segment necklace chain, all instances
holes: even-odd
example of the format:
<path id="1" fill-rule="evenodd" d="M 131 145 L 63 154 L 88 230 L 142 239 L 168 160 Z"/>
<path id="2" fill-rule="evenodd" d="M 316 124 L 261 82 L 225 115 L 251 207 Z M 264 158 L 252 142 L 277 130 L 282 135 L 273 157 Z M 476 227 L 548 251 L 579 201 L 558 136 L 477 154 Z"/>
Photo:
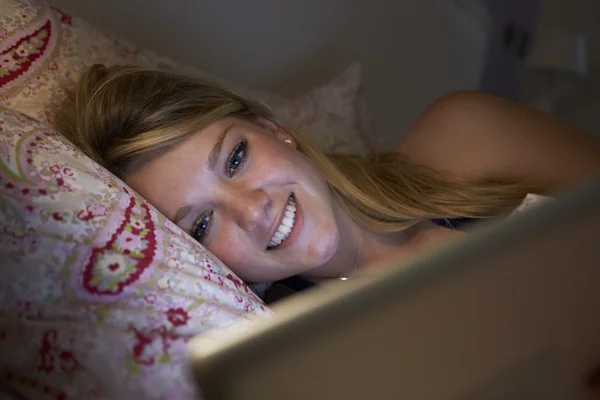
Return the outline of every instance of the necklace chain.
<path id="1" fill-rule="evenodd" d="M 345 281 L 354 277 L 358 268 L 360 254 L 364 235 L 364 230 L 362 230 L 360 238 L 354 267 L 352 271 L 351 275 L 340 274 L 339 278 L 340 280 Z"/>

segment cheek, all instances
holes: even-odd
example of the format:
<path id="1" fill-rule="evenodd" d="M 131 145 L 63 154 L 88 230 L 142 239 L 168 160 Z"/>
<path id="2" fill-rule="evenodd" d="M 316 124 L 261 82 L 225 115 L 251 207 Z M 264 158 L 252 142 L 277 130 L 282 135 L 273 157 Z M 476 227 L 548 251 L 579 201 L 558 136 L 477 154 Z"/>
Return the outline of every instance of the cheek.
<path id="1" fill-rule="evenodd" d="M 334 218 L 330 215 L 315 215 L 315 223 L 309 227 L 310 231 L 312 237 L 309 244 L 305 250 L 305 257 L 312 264 L 316 266 L 321 266 L 330 261 L 338 250 L 340 242 L 340 237 L 339 230 Z"/>
<path id="2" fill-rule="evenodd" d="M 247 238 L 239 233 L 232 230 L 220 229 L 219 233 L 205 247 L 212 253 L 236 274 L 239 274 L 241 269 L 248 268 L 251 263 L 248 256 L 253 250 L 247 243 Z"/>

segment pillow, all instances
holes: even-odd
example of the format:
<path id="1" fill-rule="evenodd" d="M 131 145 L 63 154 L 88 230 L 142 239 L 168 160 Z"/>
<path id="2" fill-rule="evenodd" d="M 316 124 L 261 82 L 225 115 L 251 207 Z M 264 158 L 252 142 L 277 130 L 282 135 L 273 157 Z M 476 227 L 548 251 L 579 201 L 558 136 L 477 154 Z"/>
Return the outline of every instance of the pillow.
<path id="1" fill-rule="evenodd" d="M 0 291 L 0 382 L 28 398 L 73 398 L 77 399 L 108 398 L 180 399 L 192 397 L 194 389 L 185 369 L 186 343 L 192 336 L 259 315 L 270 316 L 270 312 L 248 287 L 200 245 L 158 212 L 123 183 L 91 160 L 44 124 L 16 111 L 0 108 L 0 257 L 2 261 Z"/>
<path id="2" fill-rule="evenodd" d="M 108 65 L 121 64 L 133 64 L 145 67 L 178 71 L 213 80 L 230 87 L 233 86 L 201 70 L 176 63 L 123 41 L 101 33 L 79 18 L 74 18 L 41 0 L 0 0 L 0 41 L 0 105 L 17 110 L 42 121 L 51 122 L 50 106 L 61 99 L 60 85 L 75 83 L 84 69 L 96 63 Z M 273 94 L 243 89 L 241 90 L 272 103 L 274 111 L 309 135 L 309 139 L 326 152 L 340 151 L 364 154 L 372 150 L 370 124 L 362 97 L 360 67 L 356 64 L 329 83 L 293 100 L 288 100 Z"/>
<path id="3" fill-rule="evenodd" d="M 370 127 L 370 120 L 367 114 L 362 88 L 360 64 L 355 63 L 337 77 L 328 83 L 305 94 L 294 100 L 287 101 L 274 95 L 262 94 L 254 94 L 260 99 L 264 99 L 266 103 L 271 105 L 275 113 L 285 121 L 289 122 L 294 129 L 318 148 L 328 153 L 340 153 L 366 155 L 372 153 L 374 148 L 373 137 Z"/>

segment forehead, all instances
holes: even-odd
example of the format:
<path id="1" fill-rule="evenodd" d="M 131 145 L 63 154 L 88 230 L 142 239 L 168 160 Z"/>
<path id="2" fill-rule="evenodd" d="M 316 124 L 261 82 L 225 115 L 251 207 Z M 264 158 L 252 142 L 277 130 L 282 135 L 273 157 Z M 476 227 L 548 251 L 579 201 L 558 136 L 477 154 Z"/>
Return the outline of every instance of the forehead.
<path id="1" fill-rule="evenodd" d="M 193 201 L 209 178 L 209 173 L 206 169 L 207 160 L 212 149 L 219 136 L 230 126 L 238 121 L 230 117 L 216 122 L 199 131 L 167 151 L 147 161 L 126 178 L 126 182 L 143 197 L 169 218 L 173 219 L 178 208 L 182 205 Z"/>

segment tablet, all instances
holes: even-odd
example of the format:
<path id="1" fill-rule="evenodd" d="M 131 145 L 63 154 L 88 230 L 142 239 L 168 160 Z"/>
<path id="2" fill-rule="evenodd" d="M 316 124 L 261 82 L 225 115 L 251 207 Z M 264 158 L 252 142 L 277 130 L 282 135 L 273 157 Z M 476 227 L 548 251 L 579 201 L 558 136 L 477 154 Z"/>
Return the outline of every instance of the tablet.
<path id="1" fill-rule="evenodd" d="M 600 183 L 599 179 L 515 219 L 503 221 L 477 230 L 460 242 L 419 257 L 411 262 L 381 268 L 381 273 L 359 279 L 322 285 L 275 304 L 276 319 L 257 319 L 251 326 L 199 336 L 190 342 L 190 360 L 193 373 L 206 399 L 411 399 L 512 400 L 529 399 L 588 399 L 590 392 L 586 379 L 600 363 Z"/>

